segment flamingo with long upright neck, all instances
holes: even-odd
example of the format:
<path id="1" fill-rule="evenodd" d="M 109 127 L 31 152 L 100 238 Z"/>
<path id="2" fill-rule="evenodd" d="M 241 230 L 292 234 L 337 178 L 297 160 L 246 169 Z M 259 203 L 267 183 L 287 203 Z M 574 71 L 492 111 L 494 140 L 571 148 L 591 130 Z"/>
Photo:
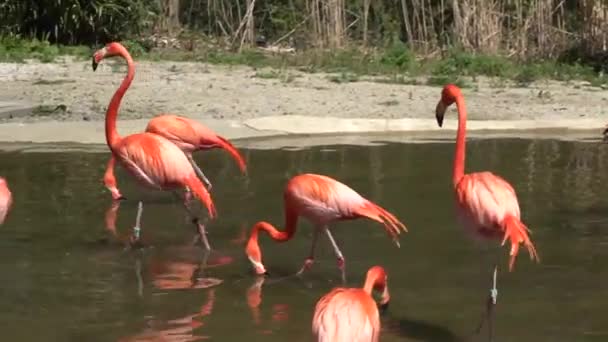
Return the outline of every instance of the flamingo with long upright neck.
<path id="1" fill-rule="evenodd" d="M 108 107 L 105 120 L 105 128 L 106 142 L 112 153 L 113 158 L 143 185 L 153 189 L 162 190 L 173 190 L 189 188 L 194 194 L 206 207 L 211 218 L 216 217 L 216 209 L 209 193 L 198 178 L 191 164 L 185 154 L 174 144 L 168 140 L 158 135 L 150 133 L 140 133 L 122 137 L 118 133 L 116 127 L 117 116 L 120 103 L 134 76 L 135 70 L 133 61 L 126 48 L 119 43 L 112 42 L 94 53 L 92 64 L 94 72 L 99 64 L 104 58 L 119 56 L 126 60 L 128 68 L 127 74 L 112 98 Z M 193 222 L 197 228 L 200 237 L 206 248 L 211 249 L 206 236 L 205 228 L 193 214 L 188 207 L 184 205 L 189 214 L 193 217 Z M 138 230 L 135 236 L 139 236 Z"/>
<path id="2" fill-rule="evenodd" d="M 264 221 L 256 223 L 253 227 L 246 248 L 246 253 L 257 274 L 265 274 L 266 270 L 262 262 L 262 254 L 258 242 L 259 231 L 264 231 L 274 240 L 278 242 L 284 242 L 292 239 L 295 233 L 299 215 L 305 218 L 315 225 L 310 253 L 303 266 L 298 273 L 300 274 L 313 265 L 315 248 L 319 233 L 324 232 L 327 236 L 331 243 L 338 261 L 338 265 L 344 278 L 344 257 L 330 231 L 328 225 L 336 221 L 366 218 L 382 223 L 385 230 L 399 248 L 398 235 L 403 231 L 407 231 L 406 227 L 392 214 L 374 203 L 366 199 L 348 186 L 329 177 L 315 174 L 301 174 L 290 179 L 285 187 L 284 194 L 285 230 L 279 231 L 269 223 Z"/>
<path id="3" fill-rule="evenodd" d="M 447 84 L 442 91 L 441 98 L 436 107 L 436 115 L 437 123 L 441 128 L 446 109 L 455 102 L 458 114 L 458 127 L 452 177 L 457 212 L 460 220 L 469 233 L 480 239 L 502 241 L 503 246 L 508 239 L 511 243 L 509 262 L 509 271 L 513 270 L 515 260 L 519 250 L 519 245 L 523 244 L 527 249 L 532 260 L 540 261 L 537 252 L 528 234 L 528 229 L 520 219 L 520 209 L 515 191 L 511 185 L 504 179 L 490 172 L 480 172 L 465 174 L 466 117 L 466 108 L 464 98 L 460 89 L 452 84 Z M 495 264 L 493 276 L 493 286 L 490 293 L 491 304 L 495 305 L 497 296 L 496 281 L 497 266 Z"/>

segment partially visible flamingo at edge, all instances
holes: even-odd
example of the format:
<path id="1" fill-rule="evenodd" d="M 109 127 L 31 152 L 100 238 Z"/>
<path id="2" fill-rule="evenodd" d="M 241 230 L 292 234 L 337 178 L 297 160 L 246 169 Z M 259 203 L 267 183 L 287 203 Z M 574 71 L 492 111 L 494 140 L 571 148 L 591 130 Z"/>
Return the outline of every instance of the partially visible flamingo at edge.
<path id="1" fill-rule="evenodd" d="M 8 186 L 6 179 L 0 176 L 0 224 L 3 224 L 11 208 L 12 204 L 12 194 Z"/>
<path id="2" fill-rule="evenodd" d="M 300 274 L 311 267 L 314 261 L 314 253 L 319 233 L 325 233 L 332 244 L 343 278 L 344 274 L 345 259 L 329 229 L 329 224 L 338 221 L 366 218 L 382 223 L 385 230 L 399 248 L 398 236 L 402 231 L 407 232 L 405 225 L 398 220 L 395 216 L 376 204 L 366 199 L 348 186 L 329 177 L 315 174 L 303 174 L 292 177 L 288 182 L 284 191 L 284 201 L 285 231 L 279 231 L 268 222 L 262 221 L 255 224 L 252 229 L 246 247 L 246 253 L 257 275 L 266 274 L 266 269 L 262 262 L 262 254 L 258 242 L 259 231 L 264 231 L 274 240 L 278 242 L 289 241 L 294 236 L 299 215 L 305 218 L 315 225 L 310 252 L 298 274 Z"/>
<path id="3" fill-rule="evenodd" d="M 179 147 L 186 155 L 189 161 L 197 174 L 210 191 L 211 187 L 211 183 L 198 166 L 192 157 L 192 153 L 201 150 L 208 150 L 216 148 L 221 148 L 227 151 L 237 163 L 242 173 L 246 173 L 246 164 L 244 159 L 236 147 L 228 140 L 218 135 L 213 131 L 195 120 L 171 114 L 160 114 L 149 121 L 147 126 L 145 132 L 157 134 L 169 140 Z M 114 166 L 115 162 L 114 157 L 111 157 L 107 165 L 103 180 L 106 187 L 111 193 L 112 197 L 116 200 L 124 198 L 118 188 L 116 179 L 114 173 Z"/>
<path id="4" fill-rule="evenodd" d="M 382 308 L 387 308 L 390 298 L 387 282 L 387 274 L 381 266 L 374 266 L 368 270 L 363 288 L 351 288 L 337 287 L 319 299 L 316 305 L 312 322 L 312 332 L 317 342 L 375 342 L 379 341 L 381 326 L 378 307 L 372 296 L 373 289 L 383 294 L 379 303 Z"/>
<path id="5" fill-rule="evenodd" d="M 106 112 L 105 125 L 106 142 L 112 153 L 113 158 L 143 185 L 156 190 L 173 190 L 189 188 L 194 194 L 206 207 L 211 218 L 216 217 L 216 210 L 210 194 L 197 176 L 185 153 L 170 141 L 156 134 L 150 133 L 138 133 L 121 138 L 116 129 L 116 124 L 119 106 L 124 95 L 133 80 L 135 71 L 133 60 L 127 50 L 120 43 L 112 42 L 94 53 L 92 64 L 94 72 L 99 64 L 104 58 L 119 56 L 126 60 L 128 68 L 127 74 L 112 98 Z M 210 246 L 206 236 L 205 228 L 193 214 L 185 203 L 185 208 L 191 216 L 206 249 L 210 251 Z M 136 238 L 139 238 L 139 227 L 137 227 Z"/>
<path id="6" fill-rule="evenodd" d="M 502 241 L 503 246 L 508 239 L 510 241 L 509 264 L 509 271 L 513 270 L 520 244 L 525 246 L 532 260 L 539 262 L 539 257 L 535 247 L 528 234 L 529 230 L 520 218 L 520 209 L 515 191 L 509 183 L 499 176 L 487 171 L 465 174 L 466 117 L 466 108 L 464 98 L 460 89 L 452 84 L 447 84 L 442 91 L 441 98 L 436 107 L 436 117 L 437 123 L 441 128 L 446 109 L 455 102 L 458 114 L 458 126 L 452 178 L 457 212 L 460 222 L 473 237 L 483 240 L 495 240 Z M 497 295 L 496 282 L 497 266 L 495 263 L 493 275 L 493 284 L 488 301 L 489 308 L 496 304 Z"/>

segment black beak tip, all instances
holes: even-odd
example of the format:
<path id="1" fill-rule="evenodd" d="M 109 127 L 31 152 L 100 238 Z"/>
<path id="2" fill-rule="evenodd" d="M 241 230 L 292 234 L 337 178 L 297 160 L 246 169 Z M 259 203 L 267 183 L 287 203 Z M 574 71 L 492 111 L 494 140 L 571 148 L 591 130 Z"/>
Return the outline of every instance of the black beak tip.
<path id="1" fill-rule="evenodd" d="M 379 305 L 380 313 L 384 313 L 388 310 L 389 306 L 389 302 L 382 304 Z"/>
<path id="2" fill-rule="evenodd" d="M 442 127 L 443 119 L 444 118 L 438 117 L 437 116 L 437 120 L 438 126 L 441 128 Z"/>
<path id="3" fill-rule="evenodd" d="M 92 65 L 93 72 L 94 71 L 96 71 L 98 64 L 93 58 Z"/>

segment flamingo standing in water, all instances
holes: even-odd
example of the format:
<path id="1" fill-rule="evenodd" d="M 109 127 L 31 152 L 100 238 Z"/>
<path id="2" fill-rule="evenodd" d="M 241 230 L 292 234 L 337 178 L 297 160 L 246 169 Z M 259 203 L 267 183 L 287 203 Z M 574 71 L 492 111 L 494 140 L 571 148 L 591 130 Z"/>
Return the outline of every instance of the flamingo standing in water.
<path id="1" fill-rule="evenodd" d="M 150 133 L 138 133 L 121 138 L 116 129 L 116 123 L 119 105 L 134 76 L 134 63 L 126 48 L 119 43 L 112 42 L 94 53 L 92 64 L 94 72 L 99 64 L 104 58 L 119 56 L 126 60 L 128 67 L 128 71 L 126 76 L 112 98 L 108 107 L 105 120 L 105 127 L 106 141 L 112 153 L 112 157 L 118 161 L 125 169 L 143 185 L 153 189 L 162 190 L 175 190 L 188 187 L 194 194 L 206 207 L 211 218 L 216 217 L 216 209 L 209 193 L 197 176 L 192 165 L 182 150 L 170 141 L 156 134 Z M 207 250 L 211 249 L 206 236 L 205 228 L 193 214 L 185 203 L 185 208 L 193 218 L 193 222 L 197 228 L 201 240 Z M 134 234 L 139 238 L 139 226 Z M 137 215 L 140 215 L 142 206 L 140 205 Z"/>
<path id="2" fill-rule="evenodd" d="M 280 242 L 288 241 L 294 236 L 299 215 L 303 217 L 315 225 L 310 252 L 298 274 L 300 274 L 311 267 L 314 261 L 314 252 L 319 233 L 325 232 L 331 243 L 338 261 L 338 266 L 342 272 L 343 280 L 345 260 L 329 229 L 328 225 L 333 222 L 343 220 L 350 220 L 360 218 L 367 218 L 382 223 L 387 233 L 399 247 L 398 236 L 402 230 L 407 232 L 406 228 L 395 216 L 379 206 L 368 200 L 346 185 L 326 176 L 314 174 L 301 174 L 290 179 L 285 187 L 284 194 L 285 231 L 279 231 L 269 223 L 262 221 L 255 224 L 251 230 L 251 234 L 246 245 L 246 253 L 255 270 L 258 275 L 266 274 L 266 270 L 262 262 L 262 254 L 258 242 L 258 235 L 260 231 L 265 231 L 274 240 Z"/>
<path id="3" fill-rule="evenodd" d="M 2 224 L 5 220 L 12 205 L 12 194 L 8 187 L 6 180 L 0 176 L 0 224 Z"/>
<path id="4" fill-rule="evenodd" d="M 207 150 L 215 148 L 221 148 L 227 151 L 234 158 L 242 172 L 246 174 L 246 164 L 240 152 L 234 147 L 230 141 L 218 135 L 210 129 L 194 120 L 176 115 L 162 114 L 151 119 L 146 128 L 145 132 L 157 134 L 169 140 L 179 147 L 184 152 L 195 171 L 205 184 L 210 191 L 211 186 L 210 182 L 192 158 L 192 153 L 201 150 Z M 112 197 L 116 200 L 124 198 L 119 191 L 114 174 L 114 157 L 110 157 L 103 180 L 106 187 L 111 193 Z"/>
<path id="5" fill-rule="evenodd" d="M 511 244 L 509 264 L 509 271 L 513 270 L 515 260 L 521 243 L 526 247 L 532 260 L 539 261 L 538 254 L 528 234 L 528 229 L 520 219 L 520 210 L 515 191 L 511 185 L 504 179 L 490 172 L 480 172 L 465 174 L 466 112 L 464 98 L 459 88 L 451 83 L 443 88 L 441 98 L 436 107 L 436 117 L 438 125 L 442 126 L 445 110 L 455 102 L 458 113 L 458 126 L 455 155 L 453 170 L 453 184 L 458 215 L 461 222 L 467 230 L 475 237 L 488 240 L 502 240 L 502 246 L 509 239 Z M 497 296 L 496 281 L 497 266 L 494 264 L 493 281 L 493 286 L 490 292 L 491 305 L 495 305 Z"/>
<path id="6" fill-rule="evenodd" d="M 339 287 L 335 288 L 325 295 L 317 302 L 312 322 L 312 329 L 314 336 L 318 342 L 379 342 L 380 328 L 379 310 L 372 296 L 372 289 L 382 293 L 380 304 L 382 308 L 387 307 L 390 299 L 387 283 L 387 276 L 385 270 L 379 266 L 374 266 L 368 270 L 363 288 L 347 288 Z"/>

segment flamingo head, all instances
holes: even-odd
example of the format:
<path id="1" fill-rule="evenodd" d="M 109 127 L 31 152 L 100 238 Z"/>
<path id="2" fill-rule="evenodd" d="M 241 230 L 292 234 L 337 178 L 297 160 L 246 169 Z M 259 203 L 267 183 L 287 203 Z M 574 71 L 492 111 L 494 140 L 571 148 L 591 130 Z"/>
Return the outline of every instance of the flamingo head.
<path id="1" fill-rule="evenodd" d="M 388 288 L 387 279 L 387 275 L 384 269 L 380 266 L 374 266 L 368 270 L 367 275 L 367 279 L 373 282 L 373 290 L 382 293 L 381 298 L 379 304 L 381 311 L 387 309 L 390 301 L 390 296 Z"/>
<path id="2" fill-rule="evenodd" d="M 267 275 L 267 272 L 262 262 L 262 255 L 257 240 L 257 232 L 252 234 L 247 243 L 245 251 L 247 256 L 253 267 L 256 274 L 259 275 Z"/>
<path id="3" fill-rule="evenodd" d="M 117 42 L 111 42 L 104 47 L 96 51 L 93 55 L 92 62 L 92 66 L 94 72 L 98 65 L 104 58 L 111 57 L 124 53 L 125 49 L 123 45 Z"/>
<path id="4" fill-rule="evenodd" d="M 439 127 L 442 127 L 443 119 L 444 119 L 444 115 L 448 107 L 456 101 L 456 99 L 462 96 L 460 88 L 453 84 L 447 84 L 442 91 L 441 98 L 436 107 L 436 119 Z"/>

